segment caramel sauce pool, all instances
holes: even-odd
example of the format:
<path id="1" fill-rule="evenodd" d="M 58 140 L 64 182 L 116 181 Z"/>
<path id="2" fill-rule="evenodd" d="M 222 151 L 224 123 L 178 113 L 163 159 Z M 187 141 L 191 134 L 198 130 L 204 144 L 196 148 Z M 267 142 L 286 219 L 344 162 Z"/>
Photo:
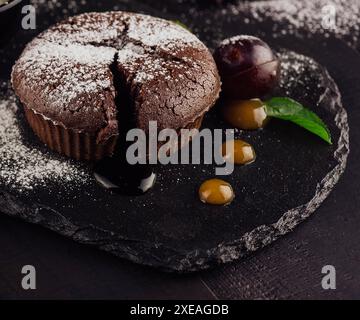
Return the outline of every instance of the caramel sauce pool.
<path id="1" fill-rule="evenodd" d="M 199 193 L 199 197 L 202 202 L 207 204 L 216 205 L 226 205 L 231 203 L 235 196 L 232 186 L 227 182 L 220 179 L 211 179 L 206 181 L 200 186 Z"/>
<path id="2" fill-rule="evenodd" d="M 223 115 L 225 120 L 230 124 L 235 127 L 239 129 L 248 130 L 255 130 L 264 127 L 268 121 L 268 118 L 266 114 L 265 108 L 261 100 L 257 99 L 253 99 L 251 100 L 239 100 L 227 101 L 225 106 L 223 108 Z"/>
<path id="3" fill-rule="evenodd" d="M 251 145 L 246 142 L 242 140 L 236 139 L 238 140 L 230 140 L 226 142 L 222 145 L 222 155 L 226 160 L 238 165 L 244 165 L 252 163 L 256 160 L 256 154 L 254 149 Z"/>

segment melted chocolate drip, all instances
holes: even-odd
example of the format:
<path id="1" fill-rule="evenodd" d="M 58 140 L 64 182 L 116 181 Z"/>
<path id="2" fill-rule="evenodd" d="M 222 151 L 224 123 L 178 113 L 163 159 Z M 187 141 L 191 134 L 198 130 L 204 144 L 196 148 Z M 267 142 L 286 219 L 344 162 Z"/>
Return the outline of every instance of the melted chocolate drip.
<path id="1" fill-rule="evenodd" d="M 118 121 L 120 130 L 114 157 L 104 159 L 95 165 L 94 172 L 94 177 L 101 186 L 116 193 L 124 195 L 135 196 L 142 195 L 146 193 L 155 186 L 156 179 L 156 175 L 150 165 L 130 165 L 126 160 L 126 152 L 129 142 L 126 142 L 126 135 L 129 130 L 137 126 L 133 117 L 134 111 L 134 102 L 130 94 L 130 88 L 127 88 L 124 76 L 119 70 L 117 64 L 118 55 L 116 54 L 110 69 L 113 75 L 113 79 L 117 94 L 115 103 L 119 111 Z"/>
<path id="2" fill-rule="evenodd" d="M 156 179 L 156 175 L 154 172 L 152 167 L 148 165 L 131 165 L 115 156 L 114 158 L 107 158 L 99 162 L 94 169 L 94 176 L 98 183 L 104 188 L 120 194 L 132 196 L 143 195 L 154 187 Z"/>

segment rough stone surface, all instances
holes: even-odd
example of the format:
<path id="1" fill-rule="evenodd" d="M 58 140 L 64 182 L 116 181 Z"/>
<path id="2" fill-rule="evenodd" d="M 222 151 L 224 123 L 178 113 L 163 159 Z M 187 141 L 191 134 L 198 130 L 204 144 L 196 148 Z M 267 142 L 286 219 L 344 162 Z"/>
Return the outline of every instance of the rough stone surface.
<path id="1" fill-rule="evenodd" d="M 349 148 L 349 130 L 346 112 L 342 105 L 339 90 L 327 71 L 311 59 L 285 50 L 280 54 L 283 62 L 283 76 L 279 94 L 288 95 L 313 108 L 329 126 L 334 142 L 333 146 L 328 146 L 303 130 L 292 125 L 274 121 L 262 132 L 237 132 L 237 136 L 254 144 L 259 159 L 253 164 L 245 167 L 237 167 L 233 175 L 225 178 L 234 186 L 237 197 L 229 207 L 217 208 L 203 205 L 195 197 L 196 189 L 203 180 L 214 175 L 214 166 L 169 166 L 157 168 L 159 179 L 154 191 L 142 197 L 132 198 L 109 194 L 98 186 L 92 178 L 90 170 L 77 164 L 69 164 L 73 174 L 82 172 L 83 178 L 79 184 L 74 175 L 68 175 L 69 181 L 65 183 L 52 175 L 38 179 L 30 169 L 22 174 L 28 179 L 32 177 L 34 182 L 31 189 L 24 188 L 18 180 L 16 185 L 9 180 L 10 165 L 24 164 L 27 154 L 8 153 L 6 143 L 11 141 L 19 146 L 28 145 L 37 150 L 47 164 L 54 160 L 65 161 L 38 145 L 21 118 L 21 114 L 16 115 L 17 123 L 23 130 L 21 137 L 14 140 L 9 138 L 10 132 L 5 131 L 0 144 L 6 146 L 1 150 L 1 157 L 10 161 L 2 161 L 0 167 L 0 204 L 3 212 L 46 227 L 84 244 L 92 245 L 134 262 L 160 268 L 165 271 L 188 272 L 200 270 L 221 263 L 225 263 L 238 259 L 271 243 L 281 236 L 289 232 L 313 213 L 329 194 L 345 169 Z M 214 111 L 209 114 L 204 123 L 209 128 L 227 128 Z"/>

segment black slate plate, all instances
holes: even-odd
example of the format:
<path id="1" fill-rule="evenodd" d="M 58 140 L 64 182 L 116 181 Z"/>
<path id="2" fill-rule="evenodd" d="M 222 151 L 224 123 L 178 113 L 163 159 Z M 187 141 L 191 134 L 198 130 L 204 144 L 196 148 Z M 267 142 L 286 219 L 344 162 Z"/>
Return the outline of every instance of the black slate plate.
<path id="1" fill-rule="evenodd" d="M 290 231 L 313 212 L 329 194 L 345 168 L 348 151 L 348 128 L 345 110 L 341 106 L 341 101 L 337 87 L 323 68 L 307 69 L 313 65 L 306 60 L 296 58 L 294 64 L 306 68 L 297 73 L 298 78 L 291 81 L 286 78 L 280 93 L 289 95 L 314 108 L 329 126 L 333 136 L 334 145 L 330 147 L 301 129 L 291 125 L 273 121 L 264 131 L 237 134 L 253 143 L 258 155 L 258 160 L 250 166 L 237 168 L 233 175 L 226 178 L 235 187 L 237 198 L 230 206 L 221 208 L 203 205 L 196 197 L 197 188 L 203 180 L 214 176 L 214 166 L 175 166 L 158 168 L 158 183 L 151 193 L 141 197 L 126 197 L 110 194 L 97 185 L 94 180 L 85 179 L 83 183 L 53 179 L 51 175 L 40 184 L 34 184 L 33 189 L 22 192 L 10 184 L 8 179 L 3 179 L 0 184 L 0 199 L 1 211 L 47 227 L 77 241 L 95 246 L 138 263 L 154 266 L 166 270 L 187 272 L 206 268 L 214 264 L 231 261 L 272 242 L 280 236 Z M 349 50 L 331 38 L 325 42 L 316 38 L 296 41 L 292 38 L 273 39 L 268 35 L 267 40 L 275 47 L 286 47 L 319 58 L 327 66 L 338 59 L 338 55 Z M 47 149 L 40 145 L 22 119 L 22 113 L 17 112 L 22 136 L 21 144 L 47 154 Z M 214 109 L 206 118 L 204 127 L 216 128 L 225 127 Z M 223 37 L 234 34 L 234 22 L 223 21 Z M 78 164 L 68 164 L 86 176 L 92 175 L 87 169 Z M 342 61 L 344 68 L 351 68 L 352 60 Z M 65 162 L 63 158 L 50 154 L 50 158 Z M 210 30 L 202 38 L 207 39 L 214 31 Z M 146 8 L 139 1 L 139 7 Z M 147 9 L 155 15 L 154 9 Z M 175 18 L 173 12 L 168 18 Z M 319 43 L 325 46 L 319 49 Z M 162 10 L 159 15 L 165 16 Z"/>

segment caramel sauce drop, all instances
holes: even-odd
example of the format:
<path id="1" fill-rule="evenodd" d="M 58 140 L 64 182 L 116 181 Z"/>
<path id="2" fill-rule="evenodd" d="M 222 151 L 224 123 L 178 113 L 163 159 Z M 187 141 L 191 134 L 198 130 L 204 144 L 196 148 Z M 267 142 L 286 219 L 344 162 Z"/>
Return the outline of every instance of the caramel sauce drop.
<path id="1" fill-rule="evenodd" d="M 224 107 L 223 112 L 224 119 L 230 124 L 235 127 L 239 129 L 248 130 L 255 130 L 264 127 L 268 121 L 264 105 L 262 101 L 258 99 L 253 99 L 249 100 L 238 100 L 228 101 Z"/>
<path id="2" fill-rule="evenodd" d="M 256 157 L 256 154 L 254 149 L 251 145 L 246 142 L 242 140 L 236 139 L 238 140 L 232 140 L 225 142 L 222 146 L 222 155 L 226 160 L 239 165 L 244 165 L 249 164 L 255 161 Z"/>
<path id="3" fill-rule="evenodd" d="M 211 179 L 206 181 L 200 186 L 199 193 L 200 200 L 204 203 L 214 205 L 226 205 L 232 202 L 235 196 L 232 186 L 228 183 L 222 180 L 218 179 Z"/>

